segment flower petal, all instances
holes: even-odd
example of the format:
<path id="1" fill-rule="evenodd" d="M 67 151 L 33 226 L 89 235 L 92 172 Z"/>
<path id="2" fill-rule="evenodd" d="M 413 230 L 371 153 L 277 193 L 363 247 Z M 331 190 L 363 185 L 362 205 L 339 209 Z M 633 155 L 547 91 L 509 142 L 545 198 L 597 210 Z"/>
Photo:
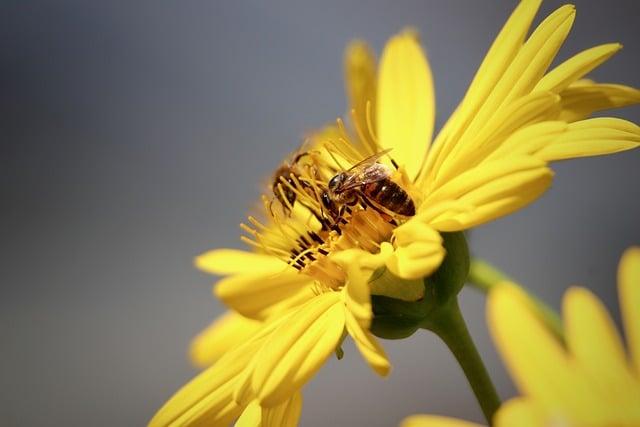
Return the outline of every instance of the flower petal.
<path id="1" fill-rule="evenodd" d="M 494 417 L 493 424 L 497 427 L 510 427 L 514 426 L 523 427 L 534 427 L 549 426 L 553 425 L 547 417 L 546 411 L 532 399 L 520 398 L 515 398 L 506 402 L 499 408 Z M 557 425 L 571 425 L 562 423 Z M 560 422 L 563 420 L 557 420 Z"/>
<path id="2" fill-rule="evenodd" d="M 557 121 L 551 121 L 534 124 L 514 133 L 491 155 L 488 159 L 504 158 L 517 155 L 531 155 L 547 162 L 582 157 L 609 154 L 640 147 L 640 127 L 630 122 L 616 118 L 595 118 L 567 124 Z"/>
<path id="3" fill-rule="evenodd" d="M 271 273 L 273 274 L 281 272 L 288 268 L 287 264 L 272 255 L 267 255 L 239 250 L 227 249 L 216 249 L 204 253 L 195 258 L 195 264 L 197 268 L 205 272 L 218 275 L 225 275 L 251 273 Z"/>
<path id="4" fill-rule="evenodd" d="M 470 211 L 457 213 L 448 209 L 437 217 L 432 219 L 430 225 L 438 231 L 460 231 L 492 220 L 510 213 L 530 203 L 536 199 L 550 186 L 553 174 L 542 161 L 530 156 L 515 156 L 504 159 L 488 161 L 475 168 L 456 177 L 428 195 L 422 203 L 426 206 L 434 206 L 438 203 L 446 203 L 451 200 L 455 200 L 465 205 L 471 205 L 476 208 Z M 449 215 L 454 212 L 453 216 Z"/>
<path id="5" fill-rule="evenodd" d="M 534 91 L 551 91 L 557 93 L 568 87 L 571 84 L 581 78 L 607 60 L 621 49 L 622 45 L 618 43 L 611 43 L 594 47 L 581 52 L 559 65 L 543 77 L 535 87 Z"/>
<path id="6" fill-rule="evenodd" d="M 487 318 L 492 336 L 514 381 L 523 395 L 532 397 L 549 406 L 575 401 L 576 385 L 571 374 L 569 361 L 561 345 L 547 329 L 536 315 L 531 303 L 525 295 L 514 286 L 506 285 L 495 288 L 490 292 L 487 305 Z"/>
<path id="7" fill-rule="evenodd" d="M 198 375 L 174 394 L 156 414 L 149 423 L 149 427 L 164 426 L 180 426 L 198 422 L 205 421 L 211 425 L 226 425 L 241 413 L 242 407 L 236 404 L 233 398 L 233 391 L 239 377 L 255 353 L 261 347 L 266 337 L 261 334 L 257 334 L 244 344 L 227 353 L 214 365 Z"/>
<path id="8" fill-rule="evenodd" d="M 514 10 L 494 41 L 474 77 L 464 98 L 438 135 L 427 160 L 427 169 L 430 174 L 434 172 L 436 163 L 437 165 L 446 157 L 478 111 L 482 106 L 521 48 L 535 15 L 541 4 L 541 0 L 523 0 Z"/>
<path id="9" fill-rule="evenodd" d="M 262 409 L 260 406 L 258 401 L 254 400 L 246 407 L 234 425 L 234 427 L 262 427 Z"/>
<path id="10" fill-rule="evenodd" d="M 207 367 L 211 365 L 229 350 L 244 342 L 260 328 L 261 323 L 251 319 L 249 319 L 234 312 L 230 311 L 218 318 L 192 340 L 190 347 L 190 358 L 193 364 L 199 367 Z"/>
<path id="11" fill-rule="evenodd" d="M 622 343 L 614 325 L 606 310 L 600 301 L 586 289 L 573 287 L 565 295 L 563 306 L 564 320 L 568 349 L 574 358 L 577 365 L 590 382 L 593 395 L 600 390 L 605 390 L 619 400 L 624 400 L 623 395 L 630 391 L 630 376 L 627 367 L 625 352 Z"/>
<path id="12" fill-rule="evenodd" d="M 627 86 L 615 84 L 600 84 L 586 80 L 575 82 L 560 93 L 562 110 L 559 119 L 568 122 L 572 122 L 586 118 L 595 112 L 632 105 L 640 103 L 640 90 Z"/>
<path id="13" fill-rule="evenodd" d="M 505 107 L 500 112 L 493 115 L 479 133 L 475 134 L 471 140 L 465 142 L 467 148 L 452 154 L 443 162 L 436 178 L 430 185 L 428 191 L 432 191 L 440 185 L 447 182 L 457 175 L 463 173 L 481 163 L 502 145 L 505 140 L 520 129 L 536 123 L 556 117 L 559 112 L 560 97 L 550 92 L 536 92 L 522 97 Z"/>
<path id="14" fill-rule="evenodd" d="M 335 349 L 343 333 L 345 324 L 344 306 L 337 292 L 329 292 L 317 296 L 299 308 L 291 318 L 274 332 L 256 356 L 256 365 L 252 380 L 252 386 L 264 408 L 280 404 L 301 388 L 320 368 Z"/>
<path id="15" fill-rule="evenodd" d="M 256 273 L 231 276 L 220 280 L 214 290 L 215 295 L 227 305 L 239 313 L 249 318 L 261 320 L 266 318 L 275 311 L 295 306 L 303 303 L 313 297 L 312 286 L 313 282 L 310 278 L 293 270 L 274 274 Z"/>
<path id="16" fill-rule="evenodd" d="M 303 400 L 301 393 L 295 393 L 292 397 L 279 405 L 271 408 L 263 408 L 262 423 L 261 427 L 297 427 L 301 413 Z"/>
<path id="17" fill-rule="evenodd" d="M 640 147 L 640 127 L 625 120 L 614 118 L 596 118 L 576 122 L 569 124 L 565 132 L 537 151 L 534 155 L 546 161 L 552 161 L 614 153 Z"/>
<path id="18" fill-rule="evenodd" d="M 376 129 L 376 120 L 375 116 L 376 106 L 376 86 L 377 82 L 376 67 L 376 60 L 372 50 L 364 41 L 354 40 L 347 46 L 344 57 L 344 68 L 346 92 L 356 131 L 363 141 L 368 144 L 371 154 L 376 153 L 374 138 L 370 133 Z"/>
<path id="19" fill-rule="evenodd" d="M 343 270 L 347 272 L 347 282 L 342 293 L 346 308 L 355 316 L 364 328 L 369 328 L 372 317 L 371 298 L 372 285 L 371 280 L 374 279 L 373 273 L 383 267 L 386 259 L 390 256 L 392 249 L 390 245 L 386 242 L 381 245 L 381 249 L 379 253 L 373 254 L 360 249 L 351 249 L 335 252 L 331 254 L 331 259 L 339 265 Z M 386 292 L 385 285 L 396 285 L 385 283 L 377 283 L 377 290 L 381 292 Z"/>
<path id="20" fill-rule="evenodd" d="M 637 378 L 640 378 L 640 247 L 634 247 L 627 250 L 624 254 L 620 262 L 618 274 L 619 301 L 623 318 L 629 351 Z"/>
<path id="21" fill-rule="evenodd" d="M 406 418 L 401 422 L 400 427 L 481 427 L 481 425 L 465 421 L 452 418 L 433 415 L 413 415 Z"/>
<path id="22" fill-rule="evenodd" d="M 425 157 L 432 137 L 435 113 L 435 96 L 431 71 L 425 55 L 413 33 L 405 32 L 394 37 L 388 42 L 382 54 L 378 84 L 378 99 L 376 116 L 378 125 L 377 129 L 380 146 L 384 149 L 393 148 L 391 155 L 400 165 L 405 167 L 411 179 L 416 176 Z"/>
<path id="23" fill-rule="evenodd" d="M 515 41 L 508 42 L 500 41 L 508 46 L 507 64 L 495 65 L 499 73 L 494 77 L 486 78 L 494 83 L 478 94 L 479 100 L 468 100 L 466 95 L 459 109 L 466 109 L 464 113 L 456 111 L 454 125 L 444 127 L 447 133 L 443 138 L 438 137 L 438 142 L 444 146 L 439 151 L 436 158 L 429 157 L 426 168 L 432 180 L 440 174 L 440 170 L 445 160 L 462 152 L 470 150 L 469 144 L 473 144 L 474 138 L 490 123 L 493 116 L 501 113 L 515 101 L 529 94 L 544 74 L 566 37 L 572 25 L 575 15 L 575 8 L 569 4 L 561 7 L 546 18 L 536 29 L 521 48 L 520 37 L 526 30 L 522 23 L 530 24 L 532 16 L 540 2 L 522 2 L 511 17 L 518 13 L 518 32 L 513 35 L 504 34 L 505 38 L 513 37 Z M 465 102 L 472 104 L 475 108 L 465 107 Z M 512 57 L 512 49 L 516 49 L 517 53 Z M 504 28 L 499 37 L 503 35 Z M 474 90 L 470 88 L 470 93 Z"/>
<path id="24" fill-rule="evenodd" d="M 387 261 L 387 268 L 394 274 L 399 277 L 406 279 L 420 279 L 428 276 L 439 267 L 445 255 L 442 238 L 439 233 L 428 224 L 415 218 L 408 221 L 394 230 L 395 243 L 396 247 L 395 251 Z"/>
<path id="25" fill-rule="evenodd" d="M 391 366 L 384 350 L 377 340 L 368 330 L 364 329 L 362 325 L 350 311 L 346 311 L 346 327 L 349 334 L 353 339 L 361 354 L 376 373 L 382 376 L 388 376 Z"/>

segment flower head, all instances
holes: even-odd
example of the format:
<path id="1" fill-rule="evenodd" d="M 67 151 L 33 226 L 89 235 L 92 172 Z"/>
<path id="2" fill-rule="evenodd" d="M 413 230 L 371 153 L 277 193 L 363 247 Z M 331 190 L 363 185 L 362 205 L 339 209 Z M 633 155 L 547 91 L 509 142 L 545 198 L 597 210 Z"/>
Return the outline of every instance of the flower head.
<path id="1" fill-rule="evenodd" d="M 488 303 L 488 320 L 493 337 L 521 396 L 506 402 L 494 416 L 494 425 L 499 426 L 633 426 L 640 425 L 640 248 L 633 248 L 626 251 L 620 262 L 618 277 L 618 294 L 627 341 L 628 355 L 612 320 L 601 302 L 587 289 L 575 287 L 568 290 L 563 300 L 563 314 L 566 343 L 561 343 L 543 323 L 530 300 L 519 288 L 506 284 L 491 291 Z M 474 424 L 441 417 L 415 416 L 404 421 L 403 427 L 427 427 L 436 426 L 467 427 Z"/>
<path id="2" fill-rule="evenodd" d="M 351 120 L 313 133 L 306 144 L 276 172 L 273 183 L 263 198 L 262 218 L 251 216 L 242 228 L 253 251 L 215 250 L 198 257 L 197 265 L 205 271 L 225 276 L 215 287 L 215 294 L 236 313 L 264 324 L 244 343 L 228 351 L 231 362 L 237 375 L 223 385 L 210 381 L 206 394 L 198 377 L 165 406 L 191 421 L 211 416 L 210 396 L 223 396 L 236 411 L 253 407 L 255 401 L 264 408 L 275 408 L 292 399 L 349 334 L 364 357 L 376 372 L 385 376 L 391 368 L 383 350 L 369 330 L 372 319 L 371 293 L 414 302 L 425 295 L 422 279 L 436 272 L 446 255 L 441 233 L 462 231 L 513 212 L 534 201 L 551 185 L 552 173 L 547 163 L 551 161 L 623 151 L 640 145 L 640 127 L 616 118 L 585 119 L 593 112 L 640 102 L 640 91 L 623 86 L 598 84 L 581 78 L 621 49 L 617 44 L 602 45 L 582 52 L 548 72 L 548 68 L 573 24 L 574 8 L 566 5 L 553 13 L 527 38 L 528 31 L 540 1 L 524 0 L 516 9 L 493 44 L 459 107 L 433 141 L 435 96 L 430 66 L 414 31 L 406 30 L 388 41 L 378 66 L 369 48 L 362 41 L 349 45 L 344 59 Z M 339 175 L 360 183 L 335 191 L 333 179 Z M 361 166 L 374 167 L 377 180 L 353 178 L 357 171 L 366 177 L 370 170 Z M 209 377 L 220 370 L 226 355 L 203 375 Z M 399 210 L 397 206 L 410 201 L 414 209 Z M 195 388 L 200 400 L 191 398 L 190 389 Z M 185 404 L 188 400 L 199 412 Z"/>

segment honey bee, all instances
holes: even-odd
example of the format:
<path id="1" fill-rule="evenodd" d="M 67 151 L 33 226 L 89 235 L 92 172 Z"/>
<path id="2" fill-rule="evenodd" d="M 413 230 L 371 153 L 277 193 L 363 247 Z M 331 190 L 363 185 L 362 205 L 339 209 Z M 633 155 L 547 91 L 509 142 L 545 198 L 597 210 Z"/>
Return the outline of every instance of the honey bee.
<path id="1" fill-rule="evenodd" d="M 274 173 L 272 181 L 272 190 L 275 197 L 281 204 L 284 210 L 288 212 L 295 203 L 297 198 L 296 192 L 292 189 L 300 185 L 305 192 L 311 190 L 311 184 L 301 177 L 298 164 L 303 157 L 310 155 L 310 152 L 303 152 L 296 155 L 291 162 L 283 164 Z"/>
<path id="2" fill-rule="evenodd" d="M 359 201 L 387 215 L 391 214 L 408 217 L 415 215 L 415 204 L 407 192 L 399 185 L 390 179 L 392 169 L 376 161 L 388 153 L 390 148 L 366 158 L 346 171 L 341 172 L 333 176 L 328 183 L 327 188 L 320 197 L 324 206 L 331 214 L 333 218 L 339 217 L 346 206 L 353 206 Z"/>

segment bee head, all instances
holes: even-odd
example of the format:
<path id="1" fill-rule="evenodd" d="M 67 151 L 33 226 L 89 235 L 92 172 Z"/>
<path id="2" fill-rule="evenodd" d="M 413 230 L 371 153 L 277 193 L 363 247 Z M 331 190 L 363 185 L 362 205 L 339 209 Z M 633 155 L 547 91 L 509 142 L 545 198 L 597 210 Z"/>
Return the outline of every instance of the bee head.
<path id="1" fill-rule="evenodd" d="M 337 174 L 331 178 L 328 184 L 328 188 L 331 193 L 336 194 L 336 190 L 340 189 L 339 188 L 344 182 L 347 178 L 347 175 L 343 172 Z"/>

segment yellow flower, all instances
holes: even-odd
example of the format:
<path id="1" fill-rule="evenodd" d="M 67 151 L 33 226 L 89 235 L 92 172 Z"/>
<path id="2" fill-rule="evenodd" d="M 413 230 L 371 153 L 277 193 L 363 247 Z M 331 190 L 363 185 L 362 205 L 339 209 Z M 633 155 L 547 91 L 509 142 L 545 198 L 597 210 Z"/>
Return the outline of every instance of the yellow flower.
<path id="1" fill-rule="evenodd" d="M 204 330 L 193 339 L 190 349 L 190 358 L 194 365 L 204 368 L 210 366 L 231 349 L 250 338 L 261 327 L 261 322 L 247 318 L 231 311 L 225 314 L 214 321 Z"/>
<path id="2" fill-rule="evenodd" d="M 640 426 L 640 248 L 633 248 L 626 251 L 621 260 L 618 275 L 618 292 L 629 352 L 628 356 L 613 322 L 602 303 L 587 289 L 574 287 L 568 290 L 563 301 L 563 315 L 566 339 L 566 345 L 558 341 L 550 330 L 545 327 L 528 297 L 517 288 L 509 285 L 499 286 L 490 293 L 488 304 L 488 320 L 494 340 L 521 395 L 505 403 L 494 416 L 494 425 L 498 427 L 517 426 L 530 427 L 557 426 Z M 402 427 L 430 427 L 435 426 L 468 427 L 476 424 L 440 417 L 421 415 L 411 417 L 404 421 Z"/>
<path id="3" fill-rule="evenodd" d="M 245 343 L 231 349 L 226 338 L 202 351 L 203 343 L 196 344 L 196 359 L 203 365 L 229 350 L 215 365 L 201 375 L 211 378 L 228 355 L 243 351 L 231 360 L 236 377 L 223 384 L 196 378 L 167 403 L 156 418 L 153 425 L 209 420 L 216 412 L 216 398 L 230 403 L 234 417 L 259 405 L 264 411 L 287 404 L 349 334 L 374 371 L 385 376 L 391 368 L 383 350 L 369 331 L 372 315 L 370 293 L 411 301 L 424 297 L 422 279 L 434 273 L 446 256 L 441 232 L 461 231 L 511 213 L 536 199 L 550 186 L 552 175 L 548 161 L 618 152 L 640 146 L 640 127 L 616 118 L 584 119 L 596 111 L 640 102 L 640 91 L 624 86 L 599 84 L 581 79 L 621 48 L 614 43 L 585 50 L 547 73 L 548 68 L 573 24 L 574 9 L 568 5 L 555 11 L 527 38 L 527 33 L 540 3 L 536 0 L 525 0 L 517 7 L 489 51 L 461 104 L 431 144 L 435 112 L 435 97 L 429 64 L 414 33 L 407 30 L 388 41 L 378 67 L 369 49 L 359 41 L 348 47 L 345 62 L 347 94 L 352 108 L 350 128 L 342 122 L 313 134 L 283 171 L 271 191 L 263 197 L 262 219 L 250 216 L 243 239 L 254 248 L 253 252 L 226 249 L 210 251 L 197 259 L 198 268 L 225 277 L 215 286 L 214 294 L 239 315 L 262 323 L 257 332 L 246 332 L 254 347 L 247 356 Z M 392 169 L 391 179 L 407 192 L 417 209 L 411 218 L 395 217 L 363 202 L 347 208 L 335 219 L 322 201 L 330 177 L 387 148 L 392 150 L 379 160 Z M 219 333 L 214 330 L 208 337 L 213 341 Z"/>

